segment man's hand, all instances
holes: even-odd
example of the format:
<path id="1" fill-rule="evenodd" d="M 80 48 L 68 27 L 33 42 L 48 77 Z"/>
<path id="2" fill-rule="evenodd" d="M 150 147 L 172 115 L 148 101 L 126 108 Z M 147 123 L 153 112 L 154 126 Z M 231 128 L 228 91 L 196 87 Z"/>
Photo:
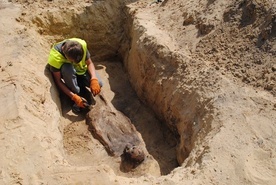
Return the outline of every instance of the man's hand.
<path id="1" fill-rule="evenodd" d="M 88 106 L 87 100 L 81 97 L 76 94 L 74 94 L 71 99 L 76 103 L 78 107 L 84 108 Z"/>
<path id="2" fill-rule="evenodd" d="M 91 91 L 94 96 L 100 93 L 101 89 L 101 88 L 97 79 L 91 79 L 90 82 L 90 87 Z"/>

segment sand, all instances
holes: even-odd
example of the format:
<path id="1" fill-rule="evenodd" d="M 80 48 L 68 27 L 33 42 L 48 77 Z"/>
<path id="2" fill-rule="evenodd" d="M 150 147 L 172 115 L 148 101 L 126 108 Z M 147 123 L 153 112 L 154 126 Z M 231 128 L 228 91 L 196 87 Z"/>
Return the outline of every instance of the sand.
<path id="1" fill-rule="evenodd" d="M 209 1 L 178 1 L 174 0 L 151 4 L 152 1 L 115 1 L 105 6 L 102 1 L 4 1 L 0 2 L 0 34 L 1 51 L 0 71 L 1 75 L 0 102 L 0 136 L 1 140 L 0 153 L 0 184 L 269 184 L 276 184 L 276 147 L 275 50 L 275 1 L 269 1 Z M 77 35 L 86 39 L 90 38 L 89 46 L 93 51 L 92 58 L 104 82 L 102 92 L 113 107 L 128 116 L 146 143 L 148 152 L 158 163 L 160 167 L 143 165 L 126 174 L 120 170 L 120 158 L 109 156 L 99 141 L 93 137 L 85 121 L 85 114 L 77 115 L 72 112 L 69 99 L 61 98 L 45 66 L 47 62 L 49 50 L 53 42 L 72 35 Z M 96 13 L 109 12 L 121 6 L 119 2 L 125 2 L 123 11 L 117 11 L 111 15 L 88 18 L 83 10 Z M 122 12 L 123 21 L 96 25 L 97 21 L 105 22 L 109 19 L 117 17 Z M 84 25 L 87 17 L 88 23 L 79 30 L 67 31 L 78 25 Z M 94 27 L 89 25 L 89 21 L 95 21 Z M 124 27 L 118 25 L 131 22 Z M 57 24 L 61 28 L 55 31 Z M 92 34 L 80 34 L 85 31 Z M 105 30 L 116 30 L 111 33 Z M 123 31 L 128 32 L 121 37 Z M 61 18 L 65 13 L 67 18 Z"/>

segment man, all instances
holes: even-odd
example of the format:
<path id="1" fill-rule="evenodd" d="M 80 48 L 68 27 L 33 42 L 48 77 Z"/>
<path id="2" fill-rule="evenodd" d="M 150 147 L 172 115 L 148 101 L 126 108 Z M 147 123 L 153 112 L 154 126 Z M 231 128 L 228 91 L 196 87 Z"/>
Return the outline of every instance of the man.
<path id="1" fill-rule="evenodd" d="M 73 106 L 73 112 L 80 112 L 81 108 L 85 108 L 88 104 L 87 100 L 81 96 L 85 95 L 86 87 L 89 87 L 93 95 L 96 96 L 101 90 L 102 83 L 99 79 L 96 73 L 95 67 L 90 57 L 90 54 L 87 48 L 87 44 L 84 40 L 77 38 L 71 38 L 54 44 L 49 54 L 48 63 L 55 82 L 59 89 L 73 100 L 75 103 Z"/>

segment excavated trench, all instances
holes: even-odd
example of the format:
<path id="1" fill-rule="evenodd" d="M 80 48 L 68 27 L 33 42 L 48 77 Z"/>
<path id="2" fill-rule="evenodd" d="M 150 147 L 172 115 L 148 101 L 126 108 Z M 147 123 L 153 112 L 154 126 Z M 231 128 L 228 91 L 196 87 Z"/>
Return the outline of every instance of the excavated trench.
<path id="1" fill-rule="evenodd" d="M 168 174 L 175 168 L 179 166 L 176 157 L 176 153 L 175 149 L 177 144 L 176 138 L 170 130 L 160 121 L 158 119 L 153 111 L 146 105 L 140 101 L 130 84 L 127 74 L 125 72 L 121 61 L 117 60 L 110 60 L 106 61 L 95 62 L 96 68 L 105 85 L 102 88 L 102 93 L 108 101 L 110 101 L 114 108 L 122 113 L 131 120 L 137 131 L 141 134 L 142 138 L 146 145 L 146 148 L 150 155 L 152 155 L 159 165 L 161 174 L 164 175 Z M 89 132 L 90 128 L 85 120 L 86 112 L 82 114 L 76 115 L 71 111 L 72 102 L 66 97 L 61 97 L 62 113 L 62 124 L 64 128 L 64 146 L 70 162 L 75 165 L 86 164 L 95 165 L 95 161 L 99 161 L 111 167 L 116 174 L 124 176 L 134 176 L 136 175 L 122 173 L 118 165 L 120 162 L 119 158 L 109 156 L 104 147 L 97 139 L 93 138 L 93 134 Z"/>
<path id="2" fill-rule="evenodd" d="M 154 44 L 143 43 L 140 38 L 141 36 L 138 28 L 134 26 L 134 17 L 129 13 L 126 5 L 133 1 L 114 1 L 110 2 L 100 1 L 96 1 L 78 12 L 53 9 L 43 12 L 32 19 L 32 22 L 38 26 L 39 32 L 43 35 L 51 36 L 53 41 L 61 40 L 65 37 L 78 37 L 87 41 L 89 50 L 92 54 L 92 58 L 100 75 L 104 82 L 104 86 L 102 90 L 117 110 L 122 112 L 129 118 L 141 135 L 146 145 L 148 151 L 158 163 L 160 167 L 161 175 L 169 174 L 172 170 L 182 164 L 189 155 L 193 148 L 199 132 L 203 130 L 200 135 L 201 140 L 205 136 L 209 129 L 204 126 L 210 122 L 211 118 L 206 107 L 210 105 L 208 101 L 203 101 L 199 94 L 185 87 L 185 85 L 180 87 L 180 93 L 173 93 L 181 76 L 176 77 L 174 81 L 169 81 L 163 80 L 161 84 L 157 76 L 162 72 L 162 79 L 169 79 L 177 69 L 176 61 L 179 56 L 158 54 L 158 48 L 155 48 Z M 118 167 L 118 160 L 108 156 L 103 147 L 99 142 L 92 137 L 84 120 L 85 115 L 76 116 L 70 112 L 70 101 L 65 97 L 61 97 L 63 117 L 61 127 L 64 131 L 64 145 L 69 161 L 75 165 L 94 165 L 105 164 L 110 166 L 118 175 L 133 176 L 133 174 L 123 174 Z M 168 73 L 163 73 L 164 68 L 168 67 Z M 152 63 L 157 66 L 153 70 Z M 65 20 L 59 19 L 66 16 Z M 59 27 L 58 32 L 55 27 Z M 150 44 L 153 48 L 148 48 Z M 149 49 L 153 50 L 148 53 Z M 165 63 L 158 63 L 162 61 Z"/>

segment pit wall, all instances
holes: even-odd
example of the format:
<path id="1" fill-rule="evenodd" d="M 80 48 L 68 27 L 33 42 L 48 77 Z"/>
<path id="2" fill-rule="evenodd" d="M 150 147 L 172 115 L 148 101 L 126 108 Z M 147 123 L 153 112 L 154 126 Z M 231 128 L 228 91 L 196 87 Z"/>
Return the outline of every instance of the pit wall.
<path id="1" fill-rule="evenodd" d="M 125 11 L 129 14 L 125 27 L 127 34 L 125 42 L 122 45 L 121 52 L 124 58 L 124 65 L 129 75 L 130 82 L 142 101 L 152 108 L 161 121 L 167 125 L 169 129 L 173 131 L 178 138 L 179 142 L 177 149 L 177 161 L 181 165 L 194 147 L 195 142 L 204 139 L 210 128 L 211 123 L 213 119 L 212 114 L 213 110 L 211 100 L 201 93 L 197 87 L 193 85 L 195 80 L 191 74 L 193 70 L 190 64 L 192 63 L 196 64 L 199 61 L 193 61 L 182 53 L 173 52 L 171 47 L 166 44 L 170 42 L 170 39 L 166 37 L 166 34 L 154 27 L 149 23 L 143 22 L 139 17 L 134 14 L 132 9 L 127 7 Z"/>
<path id="2" fill-rule="evenodd" d="M 37 8 L 42 10 L 41 13 L 37 15 L 31 15 L 31 23 L 35 24 L 38 29 L 38 32 L 53 43 L 64 39 L 65 38 L 78 37 L 86 40 L 93 60 L 98 61 L 113 58 L 118 55 L 118 51 L 123 35 L 124 30 L 122 26 L 125 18 L 121 11 L 123 7 L 136 0 L 126 0 L 104 1 L 96 0 L 88 3 L 79 1 L 78 8 L 74 7 L 70 8 L 71 5 L 66 6 L 66 3 L 62 2 L 62 3 L 57 2 L 53 3 L 48 2 L 45 6 L 51 6 L 43 9 L 39 7 L 41 5 L 32 4 L 33 8 Z M 26 18 L 29 14 L 28 11 L 22 13 Z M 29 23 L 29 17 L 25 20 Z"/>

